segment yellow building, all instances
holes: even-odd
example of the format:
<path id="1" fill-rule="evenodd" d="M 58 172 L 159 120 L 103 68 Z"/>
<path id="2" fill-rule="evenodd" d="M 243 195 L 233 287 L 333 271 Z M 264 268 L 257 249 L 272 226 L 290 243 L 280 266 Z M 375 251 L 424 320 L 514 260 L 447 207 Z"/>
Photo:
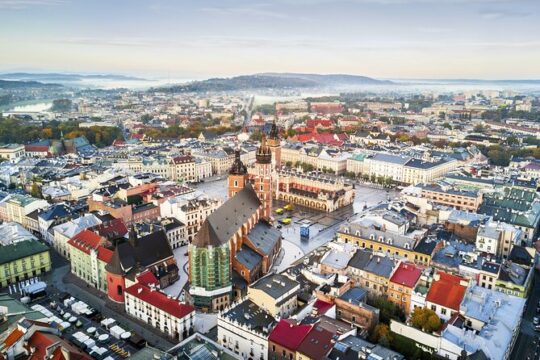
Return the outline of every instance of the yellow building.
<path id="1" fill-rule="evenodd" d="M 5 287 L 8 285 L 40 275 L 51 270 L 51 261 L 48 247 L 40 242 L 33 240 L 27 240 L 0 247 L 0 287 Z"/>
<path id="2" fill-rule="evenodd" d="M 337 233 L 339 242 L 351 243 L 363 249 L 371 249 L 376 254 L 385 255 L 391 258 L 411 261 L 417 264 L 428 266 L 431 262 L 432 256 L 435 250 L 435 242 L 431 243 L 424 240 L 376 229 L 372 227 L 367 227 L 357 224 L 349 224 L 341 227 Z"/>

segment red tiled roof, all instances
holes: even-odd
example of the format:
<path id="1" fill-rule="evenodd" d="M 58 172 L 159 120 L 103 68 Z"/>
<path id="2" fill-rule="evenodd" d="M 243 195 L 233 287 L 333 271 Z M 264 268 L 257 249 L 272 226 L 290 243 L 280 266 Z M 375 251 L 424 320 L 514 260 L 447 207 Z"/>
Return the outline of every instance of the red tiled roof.
<path id="1" fill-rule="evenodd" d="M 29 145 L 25 145 L 25 151 L 30 152 L 48 152 L 49 150 L 49 146 L 47 145 L 35 145 L 27 144 Z"/>
<path id="2" fill-rule="evenodd" d="M 159 283 L 159 281 L 156 277 L 151 271 L 147 270 L 143 272 L 137 277 L 137 279 L 138 283 L 145 286 L 150 286 L 148 285 L 154 284 L 155 285 Z"/>
<path id="3" fill-rule="evenodd" d="M 122 237 L 128 233 L 128 230 L 126 225 L 122 218 L 116 218 L 114 219 L 95 226 L 90 229 L 97 232 L 100 236 L 108 238 L 115 238 Z"/>
<path id="4" fill-rule="evenodd" d="M 426 297 L 426 301 L 448 308 L 458 311 L 467 287 L 460 284 L 461 280 L 466 280 L 461 277 L 442 272 L 438 272 L 439 280 L 433 281 Z"/>
<path id="5" fill-rule="evenodd" d="M 194 311 L 193 307 L 189 305 L 181 303 L 177 300 L 168 297 L 159 291 L 152 291 L 150 288 L 140 284 L 134 284 L 125 290 L 125 292 L 171 315 L 177 318 L 182 318 L 188 315 Z"/>
<path id="6" fill-rule="evenodd" d="M 24 334 L 22 331 L 17 328 L 10 333 L 4 341 L 2 347 L 5 348 L 3 349 L 8 348 L 15 344 Z"/>
<path id="7" fill-rule="evenodd" d="M 422 270 L 411 263 L 406 263 L 402 262 L 396 270 L 390 279 L 391 282 L 399 284 L 413 289 L 421 275 Z"/>
<path id="8" fill-rule="evenodd" d="M 314 120 L 307 120 L 306 123 L 306 127 L 310 128 L 314 128 L 319 126 L 324 127 L 333 127 L 334 125 L 333 121 L 329 120 L 318 119 Z"/>
<path id="9" fill-rule="evenodd" d="M 312 325 L 306 324 L 297 325 L 290 320 L 285 319 L 280 321 L 271 333 L 269 337 L 269 341 L 284 347 L 292 351 L 296 351 L 312 328 Z"/>
<path id="10" fill-rule="evenodd" d="M 86 229 L 82 231 L 73 237 L 68 241 L 68 244 L 82 251 L 87 254 L 90 254 L 90 249 L 97 249 L 100 245 L 102 238 L 96 233 Z"/>
<path id="11" fill-rule="evenodd" d="M 113 252 L 106 248 L 101 245 L 103 240 L 103 238 L 96 233 L 87 229 L 79 233 L 68 241 L 68 244 L 72 246 L 89 255 L 91 250 L 96 250 L 98 259 L 104 262 L 109 263 L 112 258 Z"/>
<path id="12" fill-rule="evenodd" d="M 27 349 L 34 348 L 35 352 L 27 360 L 42 360 L 46 359 L 47 348 L 54 344 L 59 343 L 60 346 L 53 351 L 52 356 L 48 359 L 57 360 L 91 360 L 92 358 L 84 353 L 72 344 L 65 340 L 55 335 L 46 333 L 37 330 L 28 340 Z M 68 353 L 67 358 L 61 350 L 63 349 Z"/>
<path id="13" fill-rule="evenodd" d="M 97 250 L 98 252 L 98 256 L 97 254 L 98 259 L 108 264 L 111 260 L 113 256 L 114 252 L 113 251 L 102 246 L 100 246 Z"/>
<path id="14" fill-rule="evenodd" d="M 322 315 L 324 314 L 334 306 L 334 304 L 323 301 L 324 300 L 317 299 L 314 304 L 314 309 L 316 309 L 318 315 Z"/>
<path id="15" fill-rule="evenodd" d="M 311 330 L 303 340 L 297 350 L 300 353 L 307 356 L 310 359 L 322 359 L 331 351 L 333 347 L 331 343 L 334 335 L 332 332 L 322 328 L 323 327 L 316 327 Z"/>

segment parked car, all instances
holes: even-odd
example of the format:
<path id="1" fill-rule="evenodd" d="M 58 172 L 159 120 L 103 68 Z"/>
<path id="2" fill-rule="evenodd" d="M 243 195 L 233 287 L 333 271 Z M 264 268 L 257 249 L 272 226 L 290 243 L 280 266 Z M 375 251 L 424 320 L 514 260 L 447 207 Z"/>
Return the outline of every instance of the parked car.
<path id="1" fill-rule="evenodd" d="M 540 325 L 540 318 L 539 316 L 535 316 L 533 319 L 533 324 L 536 325 Z"/>

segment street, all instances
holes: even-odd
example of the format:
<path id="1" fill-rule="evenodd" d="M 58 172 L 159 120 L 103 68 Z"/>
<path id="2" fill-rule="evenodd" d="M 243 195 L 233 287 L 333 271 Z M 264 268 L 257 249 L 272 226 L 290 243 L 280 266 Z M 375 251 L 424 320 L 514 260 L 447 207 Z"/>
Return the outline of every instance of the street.
<path id="1" fill-rule="evenodd" d="M 535 331 L 532 321 L 534 316 L 540 315 L 536 313 L 537 305 L 540 299 L 540 281 L 536 273 L 535 274 L 533 284 L 522 320 L 519 334 L 512 353 L 509 359 L 516 360 L 536 360 L 540 359 L 540 332 Z"/>
<path id="2" fill-rule="evenodd" d="M 156 330 L 152 330 L 146 325 L 143 326 L 140 322 L 133 320 L 116 309 L 108 308 L 106 300 L 107 296 L 95 289 L 81 287 L 73 283 L 69 283 L 64 280 L 70 271 L 69 265 L 64 265 L 59 267 L 55 267 L 52 272 L 48 274 L 49 279 L 48 284 L 52 289 L 47 290 L 50 292 L 66 292 L 77 299 L 81 300 L 88 304 L 99 312 L 105 317 L 111 317 L 117 320 L 117 322 L 126 328 L 131 329 L 148 341 L 148 343 L 162 350 L 170 349 L 174 344 Z"/>

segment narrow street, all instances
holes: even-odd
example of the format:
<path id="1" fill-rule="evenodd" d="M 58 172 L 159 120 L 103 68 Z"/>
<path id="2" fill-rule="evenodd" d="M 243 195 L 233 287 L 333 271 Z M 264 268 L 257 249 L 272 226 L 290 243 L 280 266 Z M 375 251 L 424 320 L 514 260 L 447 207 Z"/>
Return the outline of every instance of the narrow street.
<path id="1" fill-rule="evenodd" d="M 532 321 L 535 316 L 540 316 L 536 311 L 537 306 L 540 299 L 540 281 L 536 273 L 535 274 L 533 284 L 522 320 L 519 334 L 512 353 L 509 359 L 516 360 L 536 360 L 540 359 L 540 332 L 535 331 L 534 326 Z"/>
<path id="2" fill-rule="evenodd" d="M 107 304 L 105 294 L 101 294 L 98 290 L 92 289 L 84 289 L 72 283 L 68 283 L 64 280 L 68 274 L 70 268 L 68 264 L 63 266 L 55 268 L 50 275 L 52 281 L 47 283 L 59 292 L 66 292 L 78 299 L 83 301 L 95 309 L 102 314 L 104 318 L 109 317 L 115 318 L 120 325 L 125 324 L 126 328 L 133 330 L 147 340 L 149 344 L 162 350 L 167 350 L 176 345 L 167 339 L 165 335 L 161 335 L 148 327 L 143 325 L 139 322 L 132 319 L 115 309 L 110 308 Z"/>

